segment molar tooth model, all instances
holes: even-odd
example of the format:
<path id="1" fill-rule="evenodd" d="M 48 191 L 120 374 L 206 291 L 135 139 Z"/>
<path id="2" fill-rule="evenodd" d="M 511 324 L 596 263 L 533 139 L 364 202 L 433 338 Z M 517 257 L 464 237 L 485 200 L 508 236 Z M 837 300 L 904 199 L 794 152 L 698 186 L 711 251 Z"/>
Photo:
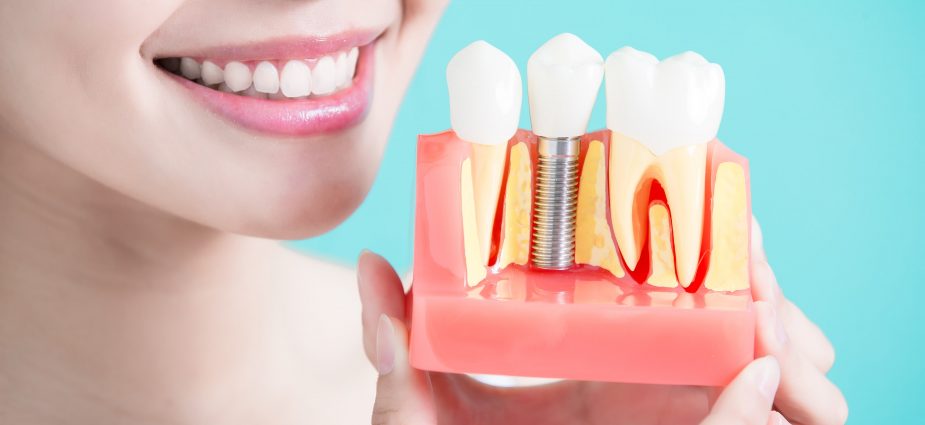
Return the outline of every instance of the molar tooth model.
<path id="1" fill-rule="evenodd" d="M 418 142 L 417 199 L 410 362 L 425 370 L 661 384 L 725 385 L 754 357 L 754 316 L 749 284 L 750 199 L 747 161 L 715 139 L 723 111 L 725 85 L 722 69 L 692 51 L 663 60 L 627 47 L 612 53 L 602 68 L 600 55 L 573 35 L 565 34 L 553 38 L 530 59 L 528 82 L 534 133 L 517 129 L 522 99 L 521 76 L 512 59 L 482 40 L 464 48 L 449 63 L 447 73 L 453 131 L 421 137 Z M 564 211 L 574 211 L 570 224 L 556 229 L 554 240 L 561 248 L 556 264 L 537 262 L 537 249 L 549 248 L 538 240 L 549 226 L 538 225 L 546 181 L 540 168 L 549 138 L 574 144 L 574 175 L 564 185 L 562 169 L 549 175 L 567 196 Z M 607 129 L 583 135 L 603 71 L 606 86 Z M 561 73 L 580 79 L 563 82 Z"/>

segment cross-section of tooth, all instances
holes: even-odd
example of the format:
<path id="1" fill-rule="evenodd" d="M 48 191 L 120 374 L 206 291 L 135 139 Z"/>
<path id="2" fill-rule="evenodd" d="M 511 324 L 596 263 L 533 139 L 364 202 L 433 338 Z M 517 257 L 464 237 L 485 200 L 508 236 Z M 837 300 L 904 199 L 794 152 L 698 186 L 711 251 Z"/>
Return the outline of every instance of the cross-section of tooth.
<path id="1" fill-rule="evenodd" d="M 624 277 L 624 271 L 621 265 L 610 230 L 607 217 L 607 176 L 606 161 L 603 143 L 599 141 L 592 141 L 589 145 L 586 152 L 579 184 L 577 209 L 575 262 L 579 264 L 586 264 L 604 268 L 617 277 Z"/>
<path id="2" fill-rule="evenodd" d="M 538 137 L 536 190 L 534 196 L 534 210 L 531 264 L 542 269 L 566 269 L 575 264 L 575 247 L 580 138 L 586 132 L 588 123 L 600 86 L 603 73 L 603 59 L 597 51 L 573 34 L 563 33 L 552 38 L 535 51 L 528 61 L 527 77 L 530 112 L 533 131 Z"/>
<path id="3" fill-rule="evenodd" d="M 479 265 L 487 265 L 491 250 L 491 240 L 503 177 L 508 140 L 516 133 L 522 99 L 522 81 L 515 63 L 506 54 L 484 41 L 477 41 L 464 48 L 452 58 L 447 67 L 447 79 L 452 127 L 459 138 L 471 143 L 471 161 L 477 233 L 477 239 L 465 242 L 477 244 Z"/>
<path id="4" fill-rule="evenodd" d="M 524 142 L 518 142 L 510 150 L 507 182 L 505 186 L 500 246 L 496 265 L 502 269 L 511 264 L 526 265 L 529 260 L 532 204 L 532 163 L 529 150 Z"/>
<path id="5" fill-rule="evenodd" d="M 611 215 L 617 242 L 629 267 L 634 269 L 640 257 L 641 243 L 647 230 L 646 217 L 647 196 L 653 178 L 664 188 L 670 211 L 678 277 L 682 285 L 688 286 L 694 278 L 699 264 L 703 221 L 707 143 L 715 138 L 723 111 L 725 84 L 722 69 L 694 52 L 686 52 L 660 62 L 650 54 L 625 47 L 610 55 L 606 62 L 607 125 L 614 133 L 615 144 L 611 151 Z"/>
<path id="6" fill-rule="evenodd" d="M 180 60 L 180 65 L 179 67 L 181 75 L 190 80 L 194 80 L 200 78 L 201 74 L 201 67 L 199 63 L 195 60 L 191 58 L 185 57 Z"/>
<path id="7" fill-rule="evenodd" d="M 464 244 L 464 254 L 466 258 L 466 281 L 469 286 L 475 286 L 485 278 L 487 274 L 487 268 L 477 260 L 480 256 L 479 247 L 478 243 L 470 243 L 470 241 L 477 241 L 478 235 L 475 208 L 473 201 L 474 195 L 473 191 L 472 168 L 471 159 L 466 158 L 463 162 L 461 168 L 460 181 L 461 205 L 462 209 L 461 214 L 462 220 Z"/>
<path id="8" fill-rule="evenodd" d="M 313 81 L 311 70 L 305 62 L 300 60 L 289 60 L 284 67 L 280 76 L 280 91 L 287 97 L 291 98 L 307 96 L 311 93 Z"/>
<path id="9" fill-rule="evenodd" d="M 671 237 L 671 225 L 668 210 L 663 203 L 653 203 L 649 208 L 649 217 L 650 229 L 649 233 L 650 259 L 650 273 L 646 282 L 651 285 L 662 287 L 677 287 L 678 283 L 676 275 L 675 262 Z"/>
<path id="10" fill-rule="evenodd" d="M 709 265 L 704 281 L 706 288 L 715 291 L 732 291 L 749 288 L 748 262 L 749 244 L 748 235 L 749 223 L 745 175 L 742 166 L 732 162 L 724 162 L 718 166 L 713 188 L 710 232 L 712 246 Z"/>
<path id="11" fill-rule="evenodd" d="M 280 80 L 278 70 L 271 62 L 263 61 L 258 64 L 255 68 L 253 76 L 253 85 L 255 90 L 262 93 L 271 94 L 279 92 Z"/>
<path id="12" fill-rule="evenodd" d="M 323 95 L 329 94 L 335 91 L 337 79 L 336 72 L 336 65 L 334 59 L 329 56 L 323 56 L 318 62 L 312 72 L 313 81 L 312 94 Z"/>
<path id="13" fill-rule="evenodd" d="M 251 72 L 247 65 L 237 61 L 233 61 L 226 64 L 224 71 L 225 75 L 225 82 L 232 91 L 239 92 L 243 91 L 251 86 L 253 81 Z"/>
<path id="14" fill-rule="evenodd" d="M 214 63 L 209 61 L 204 61 L 202 66 L 201 75 L 202 82 L 207 85 L 214 85 L 219 84 L 224 82 L 224 73 L 223 69 Z"/>

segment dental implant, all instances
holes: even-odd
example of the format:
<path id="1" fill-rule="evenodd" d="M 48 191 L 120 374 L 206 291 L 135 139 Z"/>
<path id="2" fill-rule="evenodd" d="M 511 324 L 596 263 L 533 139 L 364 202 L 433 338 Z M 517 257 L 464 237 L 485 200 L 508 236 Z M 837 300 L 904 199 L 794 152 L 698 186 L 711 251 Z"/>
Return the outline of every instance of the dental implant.
<path id="1" fill-rule="evenodd" d="M 563 33 L 549 40 L 530 57 L 527 68 L 528 94 L 533 133 L 537 135 L 537 173 L 533 204 L 533 227 L 531 251 L 531 264 L 537 268 L 555 270 L 567 269 L 574 266 L 576 217 L 579 176 L 580 139 L 585 133 L 603 76 L 603 58 L 598 52 L 573 34 Z"/>

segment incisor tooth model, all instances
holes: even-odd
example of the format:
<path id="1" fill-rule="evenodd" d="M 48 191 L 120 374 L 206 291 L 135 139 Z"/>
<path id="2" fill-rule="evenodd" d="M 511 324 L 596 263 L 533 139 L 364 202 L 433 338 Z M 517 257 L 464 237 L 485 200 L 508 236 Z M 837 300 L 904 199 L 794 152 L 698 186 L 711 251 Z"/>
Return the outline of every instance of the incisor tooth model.
<path id="1" fill-rule="evenodd" d="M 474 242 L 467 239 L 466 243 L 477 243 L 478 260 L 481 267 L 487 266 L 492 246 L 492 235 L 507 155 L 508 140 L 516 133 L 522 101 L 522 80 L 516 64 L 503 52 L 484 41 L 476 41 L 457 53 L 448 64 L 446 74 L 449 93 L 451 121 L 453 129 L 460 138 L 471 143 L 471 181 L 474 215 L 474 228 L 478 238 Z"/>

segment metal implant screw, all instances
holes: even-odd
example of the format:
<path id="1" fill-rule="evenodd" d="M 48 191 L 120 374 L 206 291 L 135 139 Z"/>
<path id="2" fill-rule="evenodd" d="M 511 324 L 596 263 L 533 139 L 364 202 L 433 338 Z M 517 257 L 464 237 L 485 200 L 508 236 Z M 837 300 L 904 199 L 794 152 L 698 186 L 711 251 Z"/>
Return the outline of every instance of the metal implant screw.
<path id="1" fill-rule="evenodd" d="M 538 136 L 538 165 L 537 178 L 533 204 L 533 233 L 531 251 L 531 263 L 538 268 L 559 270 L 566 269 L 574 265 L 576 218 L 579 172 L 579 163 L 580 137 L 550 138 Z"/>

